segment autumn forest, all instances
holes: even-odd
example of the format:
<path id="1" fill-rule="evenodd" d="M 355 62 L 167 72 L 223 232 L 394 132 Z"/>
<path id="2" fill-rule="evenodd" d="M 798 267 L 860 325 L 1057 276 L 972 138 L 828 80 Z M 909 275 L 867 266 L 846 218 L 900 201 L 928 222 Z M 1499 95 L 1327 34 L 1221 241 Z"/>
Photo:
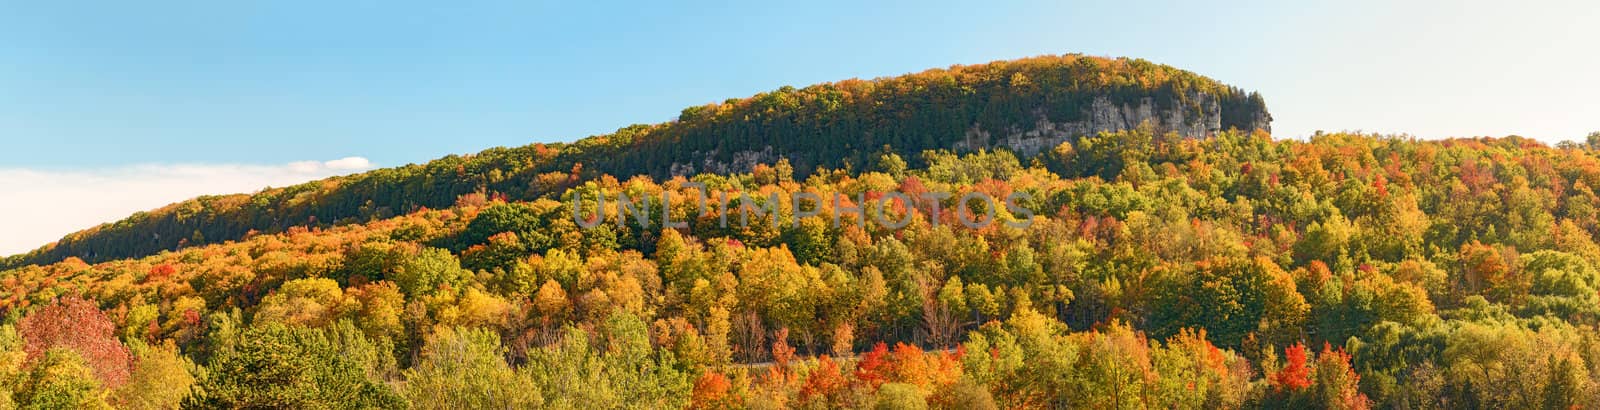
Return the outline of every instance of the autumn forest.
<path id="1" fill-rule="evenodd" d="M 888 409 L 1133 408 L 1588 408 L 1600 400 L 1600 140 L 1549 145 L 1516 136 L 1434 140 L 1356 133 L 1319 133 L 1306 139 L 1280 139 L 1248 126 L 1269 119 L 1262 97 L 1182 70 L 1138 60 L 1065 55 L 1033 58 L 780 90 L 688 109 L 672 123 L 634 126 L 571 143 L 506 148 L 241 195 L 201 197 L 70 235 L 55 243 L 0 263 L 0 409 L 101 408 L 419 408 L 884 408 Z M 977 149 L 956 143 L 1052 122 L 1083 121 L 1096 102 L 1153 102 L 1160 110 L 1217 116 L 1220 129 L 1197 137 L 1152 124 L 1079 136 L 1032 153 L 992 139 Z M 727 210 L 698 208 L 700 188 L 778 208 L 777 224 L 721 224 Z M 618 220 L 614 198 L 620 193 L 683 227 Z M 806 192 L 864 201 L 806 203 L 815 216 L 795 216 L 790 198 Z M 957 200 L 967 193 L 1019 199 L 1016 209 Z M 909 219 L 901 229 L 851 220 L 878 212 Z M 937 208 L 991 216 L 993 223 L 975 229 Z M 580 226 L 573 212 L 607 218 L 593 227 Z M 909 193 L 912 202 L 881 201 L 888 192 Z M 743 164 L 737 152 L 764 152 Z"/>

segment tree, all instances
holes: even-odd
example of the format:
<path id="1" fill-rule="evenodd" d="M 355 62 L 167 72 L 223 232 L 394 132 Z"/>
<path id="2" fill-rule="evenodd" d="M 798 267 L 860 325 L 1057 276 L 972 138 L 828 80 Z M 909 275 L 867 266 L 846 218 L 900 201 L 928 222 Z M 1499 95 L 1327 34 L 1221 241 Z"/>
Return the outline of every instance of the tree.
<path id="1" fill-rule="evenodd" d="M 963 378 L 951 387 L 948 394 L 950 408 L 979 410 L 997 410 L 998 407 L 989 391 L 983 386 L 969 379 Z"/>
<path id="2" fill-rule="evenodd" d="M 904 175 L 907 169 L 907 165 L 903 158 L 893 152 L 883 152 L 877 157 L 873 166 L 873 170 L 885 173 L 898 178 Z"/>
<path id="3" fill-rule="evenodd" d="M 1575 321 L 1593 321 L 1600 317 L 1600 273 L 1581 257 L 1566 252 L 1543 250 L 1526 255 L 1522 271 L 1531 276 L 1530 296 L 1524 308 L 1527 314 L 1549 314 Z"/>
<path id="4" fill-rule="evenodd" d="M 676 360 L 669 352 L 652 349 L 644 323 L 636 317 L 624 312 L 617 312 L 607 319 L 598 331 L 598 339 L 592 344 L 588 333 L 568 326 L 557 344 L 531 352 L 526 371 L 533 376 L 535 383 L 544 395 L 545 405 L 559 408 L 582 407 L 617 408 L 680 408 L 687 405 L 693 386 L 690 377 L 676 368 Z"/>
<path id="5" fill-rule="evenodd" d="M 1366 395 L 1358 391 L 1359 377 L 1350 365 L 1350 356 L 1341 350 L 1335 350 L 1325 343 L 1322 353 L 1318 355 L 1314 375 L 1314 390 L 1311 395 L 1320 408 L 1362 410 L 1370 408 L 1371 404 Z"/>
<path id="6" fill-rule="evenodd" d="M 816 366 L 810 371 L 798 392 L 798 399 L 801 404 L 811 403 L 823 407 L 842 407 L 845 403 L 842 395 L 849 388 L 848 381 L 839 365 L 827 355 L 822 355 L 817 361 Z"/>
<path id="7" fill-rule="evenodd" d="M 14 394 L 19 393 L 18 389 L 23 381 L 23 366 L 27 356 L 22 350 L 22 342 L 13 325 L 7 324 L 0 324 L 0 409 L 14 409 L 16 405 Z"/>
<path id="8" fill-rule="evenodd" d="M 116 327 L 94 303 L 77 297 L 70 296 L 59 299 L 51 305 L 38 310 L 23 318 L 18 328 L 21 338 L 25 341 L 24 350 L 32 360 L 39 360 L 49 349 L 62 348 L 75 352 L 80 359 L 59 359 L 64 363 L 80 360 L 91 369 L 101 384 L 113 389 L 128 380 L 130 362 L 128 350 L 115 337 Z"/>
<path id="9" fill-rule="evenodd" d="M 258 322 L 271 322 L 312 327 L 322 327 L 330 323 L 343 313 L 355 308 L 353 301 L 347 300 L 343 291 L 335 280 L 323 278 L 308 278 L 288 281 L 273 293 L 264 299 L 254 318 Z"/>
<path id="10" fill-rule="evenodd" d="M 182 408 L 317 408 L 350 409 L 393 408 L 403 406 L 403 399 L 383 383 L 369 379 L 366 371 L 348 356 L 340 353 L 321 331 L 269 323 L 249 329 L 240 335 L 233 348 L 221 352 L 211 360 L 192 393 L 182 404 Z"/>
<path id="11" fill-rule="evenodd" d="M 461 257 L 463 265 L 470 269 L 487 271 L 492 270 L 508 271 L 514 269 L 516 264 L 530 253 L 515 232 L 504 232 L 489 237 L 487 243 L 474 245 L 461 252 Z"/>
<path id="12" fill-rule="evenodd" d="M 737 408 L 737 398 L 730 393 L 731 386 L 727 377 L 720 373 L 713 371 L 704 373 L 695 381 L 691 395 L 689 409 L 728 409 Z"/>
<path id="13" fill-rule="evenodd" d="M 1137 335 L 1124 324 L 1113 322 L 1105 332 L 1091 332 L 1074 336 L 1082 354 L 1075 376 L 1080 378 L 1081 388 L 1073 392 L 1072 401 L 1082 406 L 1090 406 L 1099 403 L 1115 408 L 1162 407 L 1149 392 L 1154 390 L 1157 376 L 1150 359 L 1149 343 L 1141 335 Z"/>
<path id="14" fill-rule="evenodd" d="M 412 368 L 405 371 L 404 393 L 413 408 L 425 409 L 496 408 L 532 408 L 541 406 L 543 398 L 530 376 L 512 369 L 502 358 L 503 352 L 498 335 L 485 330 L 458 328 L 439 328 L 430 338 L 419 355 L 420 359 Z"/>
<path id="15" fill-rule="evenodd" d="M 352 314 L 354 323 L 362 329 L 368 337 L 376 339 L 381 338 L 400 339 L 405 331 L 401 317 L 405 304 L 405 300 L 397 285 L 391 281 L 380 281 L 345 290 L 346 299 L 358 307 Z"/>
<path id="16" fill-rule="evenodd" d="M 1460 247 L 1459 257 L 1463 267 L 1459 276 L 1454 281 L 1456 286 L 1467 294 L 1477 294 L 1482 295 L 1492 301 L 1503 303 L 1511 303 L 1518 302 L 1522 296 L 1526 295 L 1529 285 L 1527 276 L 1517 273 L 1517 252 L 1513 249 L 1475 242 L 1464 244 Z"/>
<path id="17" fill-rule="evenodd" d="M 1151 358 L 1158 377 L 1157 386 L 1160 405 L 1182 408 L 1241 408 L 1250 389 L 1253 372 L 1251 364 L 1235 353 L 1217 348 L 1206 339 L 1206 334 L 1202 331 L 1185 331 L 1167 340 L 1165 346 L 1153 349 Z"/>
<path id="18" fill-rule="evenodd" d="M 1003 323 L 992 322 L 969 334 L 964 350 L 972 353 L 961 356 L 963 373 L 990 388 L 996 403 L 1003 408 L 1042 407 L 1068 407 L 1080 388 L 1071 377 L 1057 376 L 1074 374 L 1083 354 L 1063 333 L 1066 325 L 1024 307 Z M 864 357 L 862 367 L 867 363 Z"/>
<path id="19" fill-rule="evenodd" d="M 550 239 L 540 230 L 546 227 L 547 220 L 534 208 L 526 204 L 519 204 L 496 202 L 483 209 L 467 225 L 456 240 L 459 245 L 458 249 L 465 249 L 470 246 L 492 242 L 493 237 L 507 233 L 511 234 L 508 241 L 493 246 L 508 246 L 523 251 L 540 252 L 551 245 Z"/>
<path id="20" fill-rule="evenodd" d="M 1151 303 L 1150 327 L 1155 335 L 1169 337 L 1186 328 L 1203 328 L 1223 346 L 1239 346 L 1247 335 L 1255 334 L 1268 340 L 1287 340 L 1296 336 L 1309 308 L 1290 277 L 1272 261 L 1265 258 L 1245 259 L 1226 258 L 1206 260 L 1194 264 L 1194 269 L 1187 272 L 1171 270 L 1158 280 Z"/>
<path id="21" fill-rule="evenodd" d="M 834 243 L 826 231 L 828 222 L 819 217 L 808 217 L 797 222 L 799 226 L 785 227 L 782 240 L 793 252 L 796 259 L 800 264 L 818 266 L 825 262 L 835 261 L 835 257 L 833 249 Z"/>
<path id="22" fill-rule="evenodd" d="M 1312 381 L 1310 377 L 1311 373 L 1308 364 L 1308 351 L 1304 345 L 1297 343 L 1284 349 L 1285 362 L 1282 368 L 1272 375 L 1271 382 L 1275 391 L 1295 392 L 1303 390 L 1311 386 Z"/>
<path id="23" fill-rule="evenodd" d="M 570 310 L 570 302 L 567 295 L 559 283 L 552 279 L 547 281 L 540 287 L 533 300 L 534 305 L 546 326 L 556 323 L 564 322 Z"/>
<path id="24" fill-rule="evenodd" d="M 1437 320 L 1432 303 L 1423 289 L 1410 283 L 1396 281 L 1384 274 L 1363 273 L 1364 278 L 1356 279 L 1353 274 L 1333 278 L 1325 283 L 1317 293 L 1318 298 L 1312 311 L 1320 331 L 1317 337 L 1326 342 L 1340 342 L 1361 334 L 1372 326 L 1386 322 L 1421 328 L 1425 328 Z"/>
<path id="25" fill-rule="evenodd" d="M 63 347 L 50 348 L 40 356 L 27 378 L 21 385 L 14 399 L 21 408 L 30 409 L 108 409 L 112 408 L 103 400 L 102 386 L 99 379 L 87 362 L 79 356 L 76 350 Z"/>
<path id="26" fill-rule="evenodd" d="M 194 382 L 194 378 L 191 372 L 195 365 L 180 354 L 175 344 L 169 341 L 159 346 L 148 346 L 136 343 L 132 349 L 135 357 L 134 366 L 128 382 L 112 393 L 112 402 L 119 409 L 170 409 L 178 407 L 189 391 Z"/>
<path id="27" fill-rule="evenodd" d="M 443 286 L 458 287 L 465 279 L 468 273 L 461 267 L 457 258 L 446 250 L 432 247 L 423 249 L 418 253 L 409 257 L 399 267 L 395 273 L 393 279 L 405 295 L 415 296 L 433 293 Z"/>
<path id="28" fill-rule="evenodd" d="M 928 409 L 925 393 L 915 386 L 901 383 L 888 383 L 879 388 L 876 399 L 875 409 L 894 410 L 905 410 Z"/>
<path id="29" fill-rule="evenodd" d="M 1313 223 L 1306 228 L 1305 236 L 1295 246 L 1298 255 L 1301 260 L 1316 260 L 1331 263 L 1336 261 L 1345 251 L 1352 238 L 1358 237 L 1358 228 L 1342 215 L 1337 213 L 1322 221 Z"/>

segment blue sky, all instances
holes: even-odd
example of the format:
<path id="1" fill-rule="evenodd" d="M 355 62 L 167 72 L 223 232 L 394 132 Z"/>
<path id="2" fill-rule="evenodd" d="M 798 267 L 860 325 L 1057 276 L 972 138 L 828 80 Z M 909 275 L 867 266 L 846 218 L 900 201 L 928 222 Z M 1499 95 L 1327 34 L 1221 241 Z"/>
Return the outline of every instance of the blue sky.
<path id="1" fill-rule="evenodd" d="M 121 178 L 146 178 L 161 166 L 215 166 L 219 171 L 282 176 L 162 190 L 131 206 L 153 207 L 201 192 L 236 192 L 377 166 L 392 166 L 495 146 L 571 140 L 632 124 L 667 121 L 685 107 L 791 85 L 900 74 L 935 67 L 1067 52 L 1139 57 L 1184 68 L 1264 94 L 1275 117 L 1275 135 L 1298 138 L 1318 129 L 1408 133 L 1423 137 L 1521 134 L 1547 141 L 1580 138 L 1600 124 L 1600 6 L 1592 2 L 1392 2 L 1359 0 L 1324 4 L 1267 1 L 1204 5 L 1187 2 L 795 2 L 783 6 L 759 2 L 631 3 L 608 2 L 505 2 L 285 1 L 9 2 L 0 9 L 0 186 L 84 185 L 53 177 L 91 175 L 112 186 Z M 25 226 L 0 218 L 0 232 L 33 234 L 19 245 L 0 244 L 0 254 L 32 247 L 68 232 L 142 208 L 100 213 L 0 204 L 31 218 L 73 219 L 73 228 Z M 68 198 L 81 194 L 117 203 L 118 190 L 99 190 L 45 194 Z"/>

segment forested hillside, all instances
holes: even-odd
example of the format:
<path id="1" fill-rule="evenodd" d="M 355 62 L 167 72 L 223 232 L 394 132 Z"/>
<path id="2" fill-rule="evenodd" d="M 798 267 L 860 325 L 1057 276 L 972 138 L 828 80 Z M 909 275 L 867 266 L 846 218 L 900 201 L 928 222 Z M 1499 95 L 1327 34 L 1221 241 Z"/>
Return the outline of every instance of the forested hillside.
<path id="1" fill-rule="evenodd" d="M 753 165 L 787 159 L 801 177 L 819 167 L 862 169 L 886 149 L 919 166 L 922 150 L 997 147 L 1034 151 L 1005 138 L 1047 127 L 1048 132 L 1029 140 L 1032 147 L 1048 148 L 1075 136 L 1130 129 L 1148 120 L 1161 131 L 1174 130 L 1193 138 L 1232 128 L 1247 130 L 1266 128 L 1270 118 L 1261 97 L 1173 67 L 1137 60 L 1064 55 L 938 69 L 896 77 L 783 88 L 755 96 L 685 109 L 676 121 L 652 125 L 636 125 L 571 143 L 490 149 L 474 155 L 447 157 L 424 164 L 391 168 L 245 195 L 201 197 L 73 234 L 30 253 L 0 260 L 0 269 L 54 263 L 72 256 L 93 263 L 240 239 L 253 232 L 278 233 L 297 226 L 324 227 L 383 219 L 423 209 L 449 207 L 460 195 L 489 190 L 513 200 L 529 200 L 562 191 L 574 180 L 590 180 L 599 175 L 664 177 L 675 174 L 748 172 Z"/>
<path id="2" fill-rule="evenodd" d="M 871 150 L 858 162 L 800 172 L 795 159 L 756 164 L 747 172 L 614 177 L 594 171 L 601 166 L 523 173 L 577 152 L 560 146 L 505 150 L 245 197 L 210 198 L 150 214 L 242 229 L 276 222 L 287 229 L 238 234 L 238 240 L 95 263 L 76 258 L 0 271 L 0 407 L 253 408 L 1080 408 L 1582 408 L 1600 403 L 1600 247 L 1593 239 L 1600 230 L 1600 150 L 1568 144 L 1556 148 L 1518 137 L 1427 141 L 1379 135 L 1326 134 L 1304 141 L 1272 139 L 1266 132 L 1227 131 L 1196 139 L 1148 127 L 1069 140 L 1033 157 L 1002 149 L 970 152 Z M 716 206 L 702 213 L 692 181 L 710 190 L 786 201 L 794 191 L 866 197 L 866 203 L 822 204 L 813 218 L 780 211 L 780 224 L 722 225 Z M 1030 224 L 966 228 L 949 212 L 932 221 L 933 208 L 987 211 L 955 200 L 970 191 L 1001 198 L 1023 191 Z M 687 228 L 617 222 L 614 201 L 602 225 L 583 230 L 573 214 L 594 215 L 596 194 L 626 193 Z M 886 192 L 948 192 L 951 199 L 888 205 L 887 214 L 913 218 L 905 229 L 831 222 L 849 206 L 876 213 Z M 997 206 L 996 222 L 1017 222 L 1025 213 Z M 218 215 L 253 215 L 236 222 Z"/>

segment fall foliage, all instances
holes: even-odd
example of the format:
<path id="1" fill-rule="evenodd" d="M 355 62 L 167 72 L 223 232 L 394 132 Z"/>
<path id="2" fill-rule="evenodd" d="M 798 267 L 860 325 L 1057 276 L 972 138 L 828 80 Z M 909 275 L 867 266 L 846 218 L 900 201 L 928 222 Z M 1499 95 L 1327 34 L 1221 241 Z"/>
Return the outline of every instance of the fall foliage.
<path id="1" fill-rule="evenodd" d="M 1190 139 L 1148 128 L 1085 136 L 1032 155 L 1002 150 L 950 150 L 947 132 L 912 141 L 919 132 L 1014 124 L 1020 102 L 1001 99 L 990 110 L 975 97 L 1057 101 L 1099 84 L 1127 98 L 1184 96 L 1197 89 L 1245 107 L 1255 98 L 1161 65 L 1086 57 L 1051 57 L 779 91 L 688 110 L 675 123 L 635 127 L 576 143 L 505 149 L 241 196 L 201 198 L 79 234 L 41 252 L 10 259 L 0 277 L 0 408 L 36 406 L 152 408 L 188 407 L 450 408 L 491 406 L 581 408 L 1572 408 L 1600 403 L 1600 195 L 1600 150 L 1571 144 L 1553 147 L 1519 137 L 1439 140 L 1343 133 L 1290 141 L 1247 129 Z M 951 193 L 891 206 L 912 216 L 903 229 L 831 221 L 880 208 L 878 200 L 817 203 L 810 218 L 778 206 L 777 225 L 724 226 L 715 222 L 738 210 L 700 209 L 692 199 L 704 194 L 786 199 L 801 191 L 877 199 L 895 191 Z M 711 150 L 725 137 L 758 134 L 783 142 L 780 158 L 740 170 L 706 170 L 670 177 L 661 168 L 687 152 Z M 598 193 L 624 193 L 652 211 L 689 224 L 673 229 L 608 219 L 586 230 L 571 215 L 595 215 Z M 1024 191 L 1031 218 L 1002 207 L 978 209 L 957 199 L 974 192 L 995 196 Z M 1028 217 L 1032 224 L 965 228 L 950 213 L 931 219 L 933 207 L 986 213 L 1003 222 Z M 948 90 L 946 104 L 921 112 L 918 103 Z M 880 119 L 915 113 L 926 129 Z M 821 107 L 856 112 L 827 121 Z"/>

